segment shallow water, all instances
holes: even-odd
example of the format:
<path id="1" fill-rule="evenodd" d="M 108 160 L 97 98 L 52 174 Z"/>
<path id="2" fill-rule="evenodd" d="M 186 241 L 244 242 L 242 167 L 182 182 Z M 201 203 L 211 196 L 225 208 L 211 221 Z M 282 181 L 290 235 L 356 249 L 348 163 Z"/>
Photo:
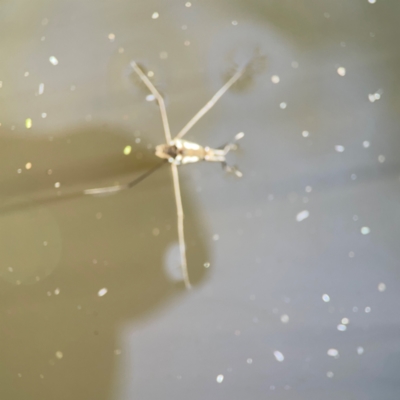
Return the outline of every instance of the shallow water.
<path id="1" fill-rule="evenodd" d="M 123 1 L 3 2 L 0 15 L 0 172 L 0 285 L 2 380 L 0 399 L 90 399 L 227 398 L 326 399 L 398 399 L 398 286 L 399 189 L 398 80 L 399 61 L 397 16 L 400 9 L 396 2 L 261 1 L 133 2 Z M 228 159 L 245 173 L 241 180 L 226 175 L 217 164 L 196 164 L 180 168 L 185 216 L 189 270 L 194 289 L 185 292 L 176 267 L 176 214 L 171 177 L 166 166 L 130 191 L 107 197 L 84 197 L 83 189 L 127 182 L 155 165 L 154 146 L 164 141 L 158 108 L 130 68 L 133 58 L 154 75 L 153 81 L 166 100 L 172 132 L 177 132 L 223 84 L 233 67 L 258 53 L 264 55 L 267 63 L 242 84 L 232 88 L 186 137 L 210 147 L 223 145 L 241 131 L 245 132 L 239 151 Z M 132 146 L 131 154 L 124 155 L 125 146 Z"/>

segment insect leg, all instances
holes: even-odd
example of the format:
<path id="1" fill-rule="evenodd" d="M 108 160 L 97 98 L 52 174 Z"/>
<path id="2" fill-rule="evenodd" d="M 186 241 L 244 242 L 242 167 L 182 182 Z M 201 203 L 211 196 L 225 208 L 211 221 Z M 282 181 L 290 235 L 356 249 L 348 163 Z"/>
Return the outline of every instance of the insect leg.
<path id="1" fill-rule="evenodd" d="M 184 234 L 184 216 L 181 196 L 178 171 L 176 164 L 172 163 L 171 166 L 174 187 L 175 197 L 177 212 L 177 220 L 178 234 L 179 244 L 181 263 L 181 268 L 184 282 L 187 289 L 191 289 L 191 284 L 190 284 L 187 266 L 186 255 L 186 248 Z"/>
<path id="2" fill-rule="evenodd" d="M 152 83 L 139 67 L 135 61 L 131 61 L 131 65 L 134 70 L 139 76 L 143 82 L 154 96 L 157 100 L 160 109 L 165 137 L 168 144 L 171 142 L 171 135 L 168 120 L 166 109 L 165 105 L 164 100 L 161 95 Z"/>
<path id="3" fill-rule="evenodd" d="M 246 67 L 242 67 L 224 84 L 206 104 L 182 129 L 176 136 L 175 139 L 180 139 L 196 124 L 198 120 L 208 112 L 233 84 L 242 76 L 246 69 Z"/>

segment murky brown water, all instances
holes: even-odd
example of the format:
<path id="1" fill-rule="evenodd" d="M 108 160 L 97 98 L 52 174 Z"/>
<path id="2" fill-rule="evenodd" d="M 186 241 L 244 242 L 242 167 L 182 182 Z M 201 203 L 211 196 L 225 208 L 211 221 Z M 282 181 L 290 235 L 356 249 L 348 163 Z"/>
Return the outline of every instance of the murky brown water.
<path id="1" fill-rule="evenodd" d="M 399 366 L 397 335 L 399 320 L 394 306 L 398 301 L 398 175 L 399 58 L 397 21 L 400 9 L 396 2 L 262 1 L 145 2 L 113 1 L 21 1 L 4 1 L 0 7 L 0 341 L 1 374 L 0 399 L 20 400 L 87 399 L 238 399 L 245 398 L 308 399 L 398 399 L 397 373 Z M 241 150 L 229 161 L 239 164 L 245 175 L 241 181 L 225 176 L 218 165 L 191 165 L 181 169 L 189 270 L 195 290 L 187 292 L 170 267 L 176 264 L 176 213 L 169 167 L 160 170 L 131 190 L 107 197 L 83 196 L 84 189 L 126 182 L 155 166 L 154 146 L 164 141 L 157 104 L 146 100 L 147 92 L 129 67 L 133 58 L 154 74 L 153 81 L 166 99 L 172 132 L 177 132 L 220 87 L 235 62 L 241 62 L 256 52 L 263 54 L 268 62 L 244 85 L 235 87 L 188 135 L 188 139 L 215 147 L 227 142 L 240 130 L 246 133 Z M 345 333 L 336 328 L 344 316 L 351 321 Z M 339 348 L 340 359 L 327 356 L 328 348 Z M 279 350 L 285 360 L 279 363 L 273 354 Z M 322 294 L 330 293 L 330 304 L 321 301 Z M 122 153 L 127 144 L 133 148 L 129 156 Z M 385 282 L 385 292 L 376 288 Z"/>

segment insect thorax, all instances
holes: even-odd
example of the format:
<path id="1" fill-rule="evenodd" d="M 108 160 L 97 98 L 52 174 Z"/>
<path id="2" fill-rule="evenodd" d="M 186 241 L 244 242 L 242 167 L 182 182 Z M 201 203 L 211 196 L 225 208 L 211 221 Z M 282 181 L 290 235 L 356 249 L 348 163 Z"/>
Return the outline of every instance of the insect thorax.
<path id="1" fill-rule="evenodd" d="M 178 139 L 176 139 L 169 143 L 171 144 L 164 144 L 156 146 L 156 155 L 161 158 L 170 160 L 168 161 L 177 165 L 182 164 L 192 163 L 200 161 L 204 159 L 206 153 L 204 148 L 196 143 Z"/>

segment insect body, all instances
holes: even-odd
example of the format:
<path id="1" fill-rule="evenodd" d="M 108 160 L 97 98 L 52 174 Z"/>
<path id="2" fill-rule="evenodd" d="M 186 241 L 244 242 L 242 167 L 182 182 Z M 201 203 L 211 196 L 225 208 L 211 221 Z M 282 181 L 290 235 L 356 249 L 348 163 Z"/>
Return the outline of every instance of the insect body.
<path id="1" fill-rule="evenodd" d="M 225 169 L 230 172 L 234 167 L 229 167 L 226 163 L 226 156 L 230 150 L 235 150 L 238 146 L 234 143 L 230 143 L 218 149 L 208 147 L 204 147 L 196 143 L 180 139 L 175 139 L 168 144 L 164 144 L 156 146 L 156 151 L 155 153 L 159 158 L 166 159 L 171 163 L 178 165 L 198 162 L 200 161 L 221 162 Z M 245 134 L 241 132 L 235 136 L 235 141 L 241 139 Z"/>
<path id="2" fill-rule="evenodd" d="M 203 147 L 198 144 L 181 139 L 195 124 L 198 120 L 208 112 L 231 86 L 243 75 L 250 64 L 238 69 L 235 73 L 215 94 L 181 130 L 173 139 L 171 136 L 168 119 L 164 100 L 159 92 L 144 73 L 139 67 L 136 62 L 132 61 L 131 65 L 133 69 L 138 75 L 156 99 L 159 105 L 166 143 L 156 146 L 156 156 L 170 162 L 173 181 L 177 212 L 177 222 L 178 234 L 183 280 L 187 288 L 191 288 L 187 266 L 184 233 L 184 226 L 183 221 L 184 217 L 177 166 L 184 164 L 193 163 L 201 161 L 220 162 L 225 170 L 241 177 L 241 173 L 236 167 L 230 166 L 226 163 L 226 156 L 228 152 L 237 148 L 236 141 L 242 138 L 245 135 L 241 132 L 236 135 L 233 143 L 230 143 L 218 149 L 214 149 L 209 147 Z M 161 163 L 141 176 L 126 184 L 102 188 L 89 189 L 84 191 L 85 194 L 98 195 L 114 193 L 132 187 L 156 170 L 165 163 Z"/>

